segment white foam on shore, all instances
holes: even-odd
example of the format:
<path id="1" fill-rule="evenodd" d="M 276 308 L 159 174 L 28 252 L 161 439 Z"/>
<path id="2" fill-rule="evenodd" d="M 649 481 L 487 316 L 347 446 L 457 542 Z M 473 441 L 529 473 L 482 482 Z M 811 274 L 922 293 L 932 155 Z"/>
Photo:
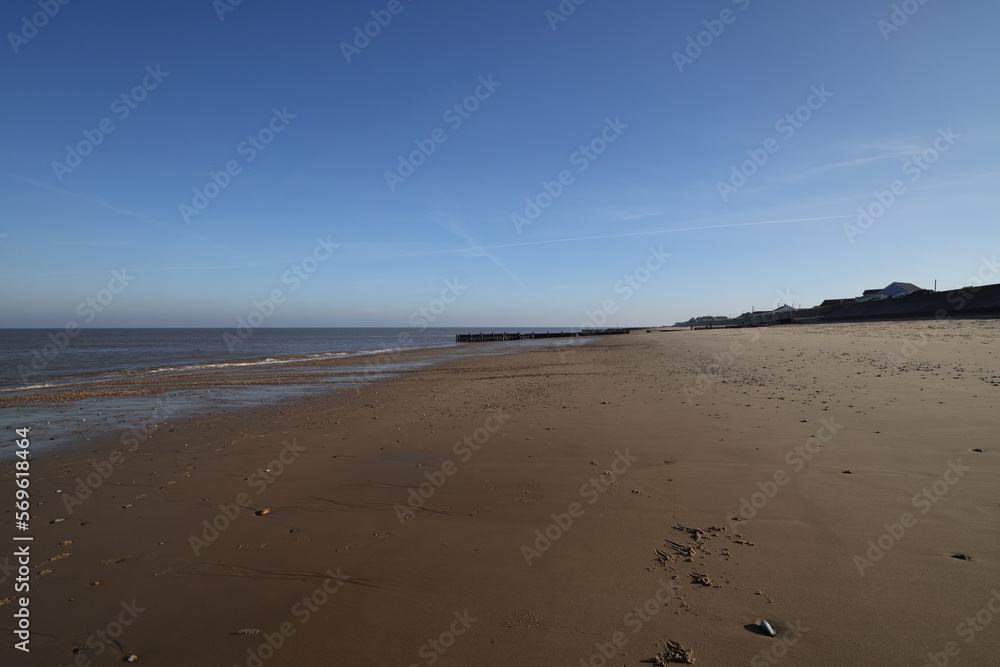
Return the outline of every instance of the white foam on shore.
<path id="1" fill-rule="evenodd" d="M 347 358 L 366 357 L 417 350 L 442 349 L 455 346 L 453 343 L 444 345 L 408 348 L 388 348 L 347 352 L 330 352 L 282 357 L 268 357 L 261 359 L 224 362 L 215 362 L 186 364 L 148 368 L 137 368 L 111 372 L 83 380 L 44 383 L 18 387 L 0 388 L 0 394 L 6 393 L 31 391 L 101 383 L 167 373 L 188 373 L 209 370 L 220 370 L 240 368 L 277 366 Z"/>
<path id="2" fill-rule="evenodd" d="M 134 370 L 133 373 L 152 374 L 174 371 L 181 372 L 203 370 L 288 364 L 344 358 L 368 356 L 396 352 L 400 350 L 388 348 L 387 349 L 356 351 L 358 352 L 340 352 L 322 353 L 281 358 L 268 357 L 263 359 L 242 361 L 205 363 Z"/>

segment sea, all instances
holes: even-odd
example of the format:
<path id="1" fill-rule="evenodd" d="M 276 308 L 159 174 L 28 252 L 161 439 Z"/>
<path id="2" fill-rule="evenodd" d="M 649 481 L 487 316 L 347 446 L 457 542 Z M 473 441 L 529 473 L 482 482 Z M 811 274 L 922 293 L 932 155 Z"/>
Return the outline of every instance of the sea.
<path id="1" fill-rule="evenodd" d="M 16 429 L 31 427 L 35 454 L 52 448 L 84 443 L 108 432 L 127 433 L 137 429 L 154 430 L 171 418 L 222 412 L 246 406 L 257 406 L 335 388 L 348 388 L 447 359 L 458 354 L 498 354 L 539 344 L 554 345 L 578 343 L 581 339 L 456 344 L 456 334 L 483 331 L 550 331 L 546 328 L 506 327 L 465 329 L 326 328 L 260 329 L 241 332 L 231 329 L 80 329 L 73 331 L 38 329 L 0 329 L 0 401 L 10 400 L 0 411 L 1 457 L 10 451 Z M 419 356 L 399 354 L 410 349 L 425 352 Z M 220 386 L 212 380 L 223 376 L 228 381 Z M 58 399 L 37 398 L 58 395 Z M 336 360 L 334 364 L 315 363 Z"/>
<path id="2" fill-rule="evenodd" d="M 0 385 L 5 391 L 44 389 L 94 381 L 133 378 L 146 374 L 176 374 L 209 369 L 265 368 L 271 366 L 342 357 L 360 357 L 407 349 L 445 348 L 455 346 L 456 329 L 403 330 L 382 328 L 347 328 L 257 329 L 240 336 L 235 329 L 172 329 L 82 329 L 72 338 L 62 331 L 31 329 L 0 330 Z"/>

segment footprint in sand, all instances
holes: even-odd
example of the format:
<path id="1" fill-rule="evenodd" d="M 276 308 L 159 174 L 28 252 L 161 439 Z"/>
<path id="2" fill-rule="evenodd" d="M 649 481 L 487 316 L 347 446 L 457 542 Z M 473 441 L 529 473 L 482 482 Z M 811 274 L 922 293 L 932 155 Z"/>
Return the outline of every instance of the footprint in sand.
<path id="1" fill-rule="evenodd" d="M 46 565 L 55 561 L 60 560 L 69 556 L 69 553 L 62 553 L 42 562 L 38 563 L 39 567 Z M 50 568 L 45 568 L 36 571 L 35 574 L 37 576 L 42 576 L 49 573 L 54 571 Z"/>
<path id="2" fill-rule="evenodd" d="M 700 584 L 700 585 L 705 587 L 709 587 L 713 585 L 711 578 L 707 575 L 703 573 L 696 572 L 692 572 L 690 576 L 691 576 L 692 583 Z"/>
<path id="3" fill-rule="evenodd" d="M 664 667 L 671 664 L 694 664 L 693 650 L 684 648 L 678 643 L 668 639 L 664 644 L 664 652 L 656 654 L 653 664 Z"/>

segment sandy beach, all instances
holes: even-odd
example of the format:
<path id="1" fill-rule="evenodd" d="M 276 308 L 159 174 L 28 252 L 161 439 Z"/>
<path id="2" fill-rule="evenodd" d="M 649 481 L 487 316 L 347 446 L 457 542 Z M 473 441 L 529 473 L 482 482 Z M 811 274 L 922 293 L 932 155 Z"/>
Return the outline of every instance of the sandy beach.
<path id="1" fill-rule="evenodd" d="M 705 665 L 987 665 L 1000 656 L 1000 456 L 996 436 L 1000 415 L 999 320 L 957 320 L 813 325 L 703 331 L 640 332 L 579 344 L 489 356 L 465 356 L 361 387 L 271 407 L 169 422 L 126 452 L 115 434 L 35 459 L 32 469 L 31 615 L 34 634 L 29 662 L 5 641 L 2 664 L 112 665 L 134 654 L 141 665 L 635 665 L 693 661 Z M 6 563 L 3 597 L 14 596 L 12 560 Z M 13 494 L 12 471 L 0 481 Z M 758 630 L 766 619 L 778 636 Z"/>

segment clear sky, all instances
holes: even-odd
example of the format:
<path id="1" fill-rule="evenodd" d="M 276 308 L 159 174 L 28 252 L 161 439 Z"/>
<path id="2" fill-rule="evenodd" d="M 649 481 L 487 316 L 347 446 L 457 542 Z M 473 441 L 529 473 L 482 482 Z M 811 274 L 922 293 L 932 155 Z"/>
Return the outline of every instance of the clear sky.
<path id="1" fill-rule="evenodd" d="M 967 284 L 978 275 L 1000 283 L 999 268 L 982 262 L 998 252 L 1000 57 L 996 36 L 1000 4 L 975 0 L 817 2 L 602 0 L 295 1 L 231 0 L 146 3 L 10 0 L 0 9 L 3 149 L 0 173 L 0 327 L 230 326 L 257 309 L 268 326 L 410 326 L 423 307 L 437 326 L 551 326 L 667 324 L 701 314 L 733 314 L 786 302 L 807 305 L 900 281 L 944 289 Z"/>

